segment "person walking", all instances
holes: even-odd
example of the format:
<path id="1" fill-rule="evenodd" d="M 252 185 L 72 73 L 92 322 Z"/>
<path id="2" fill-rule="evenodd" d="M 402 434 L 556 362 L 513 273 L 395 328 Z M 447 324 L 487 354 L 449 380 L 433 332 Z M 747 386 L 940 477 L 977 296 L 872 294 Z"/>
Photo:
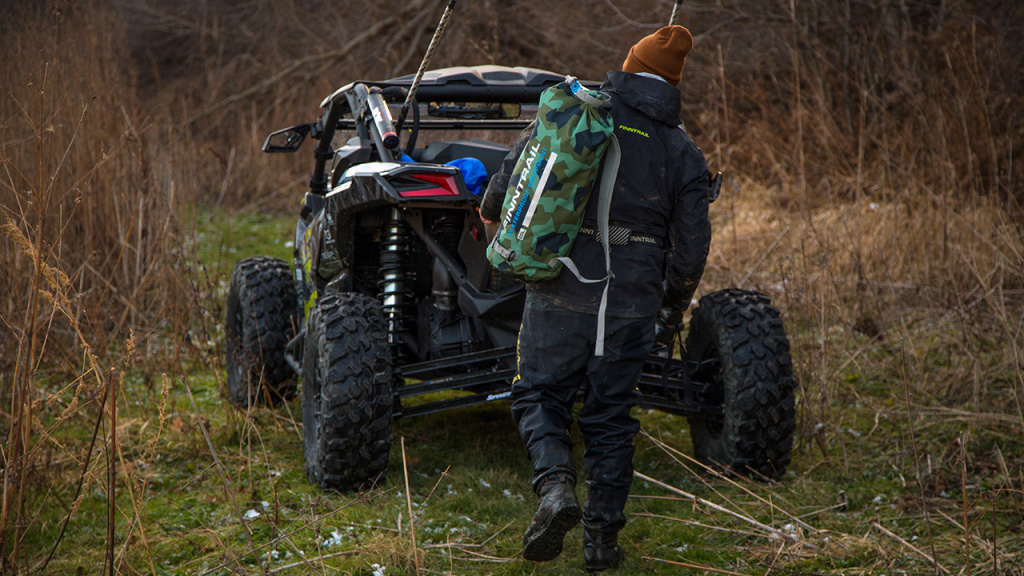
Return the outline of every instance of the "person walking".
<path id="1" fill-rule="evenodd" d="M 620 71 L 609 72 L 600 89 L 608 94 L 622 156 L 611 204 L 611 261 L 615 274 L 610 284 L 607 305 L 604 356 L 594 355 L 602 283 L 584 284 L 568 273 L 546 282 L 529 283 L 517 350 L 517 373 L 512 384 L 512 413 L 533 466 L 532 484 L 541 501 L 524 537 L 523 556 L 530 561 L 548 561 L 561 554 L 565 534 L 582 520 L 584 525 L 584 558 L 587 571 L 598 572 L 619 566 L 625 554 L 616 537 L 626 522 L 624 509 L 633 477 L 634 438 L 641 425 L 629 412 L 641 400 L 636 385 L 644 362 L 654 345 L 656 316 L 664 309 L 670 323 L 679 324 L 702 275 L 710 244 L 708 210 L 710 177 L 704 155 L 681 126 L 679 83 L 687 54 L 694 44 L 690 32 L 682 26 L 667 26 L 640 40 L 630 50 Z M 597 201 L 587 205 L 582 230 L 569 254 L 585 277 L 604 277 L 605 260 L 596 225 Z M 497 223 L 514 165 L 532 133 L 528 127 L 492 179 L 481 202 L 480 214 L 486 225 Z M 575 492 L 577 476 L 569 430 L 572 424 L 572 406 L 582 386 L 583 398 L 577 421 L 584 443 L 584 476 L 588 490 L 585 508 L 581 508 Z"/>

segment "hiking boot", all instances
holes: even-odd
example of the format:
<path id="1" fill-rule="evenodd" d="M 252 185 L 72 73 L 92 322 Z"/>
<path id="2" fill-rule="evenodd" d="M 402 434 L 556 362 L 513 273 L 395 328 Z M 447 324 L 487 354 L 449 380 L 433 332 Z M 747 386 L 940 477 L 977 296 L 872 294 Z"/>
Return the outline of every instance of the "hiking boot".
<path id="1" fill-rule="evenodd" d="M 523 555 L 525 559 L 537 562 L 549 561 L 555 558 L 562 552 L 564 535 L 579 522 L 582 516 L 582 510 L 575 493 L 573 479 L 567 475 L 557 474 L 544 479 L 538 489 L 540 500 L 538 508 L 524 536 Z"/>
<path id="2" fill-rule="evenodd" d="M 584 557 L 586 570 L 592 574 L 619 567 L 624 557 L 624 550 L 617 543 L 617 532 L 606 533 L 585 529 L 584 534 Z"/>

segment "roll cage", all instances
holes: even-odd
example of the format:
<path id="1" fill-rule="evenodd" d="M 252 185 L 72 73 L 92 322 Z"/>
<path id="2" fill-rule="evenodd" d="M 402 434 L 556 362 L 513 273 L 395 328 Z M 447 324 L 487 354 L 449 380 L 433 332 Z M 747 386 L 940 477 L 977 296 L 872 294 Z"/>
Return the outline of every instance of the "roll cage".
<path id="1" fill-rule="evenodd" d="M 498 129 L 521 130 L 530 124 L 530 119 L 459 118 L 421 118 L 420 103 L 457 102 L 512 103 L 523 105 L 535 105 L 544 90 L 565 78 L 547 71 L 532 68 L 485 65 L 472 67 L 455 67 L 431 71 L 425 74 L 418 89 L 412 110 L 413 119 L 405 146 L 401 145 L 398 134 L 391 125 L 391 116 L 386 104 L 396 104 L 404 100 L 413 82 L 413 74 L 383 81 L 355 81 L 340 88 L 321 102 L 322 113 L 315 122 L 299 125 L 272 133 L 262 147 L 266 153 L 293 152 L 299 148 L 307 135 L 319 141 L 314 153 L 315 163 L 309 186 L 312 193 L 323 196 L 328 191 L 327 162 L 335 156 L 331 143 L 337 130 L 355 130 L 362 143 L 373 143 L 380 160 L 399 160 L 403 149 L 413 150 L 420 129 L 443 130 L 491 130 Z M 597 87 L 597 82 L 583 82 L 586 87 Z M 392 141 L 387 138 L 389 132 L 395 136 Z M 405 119 L 399 119 L 400 127 Z"/>

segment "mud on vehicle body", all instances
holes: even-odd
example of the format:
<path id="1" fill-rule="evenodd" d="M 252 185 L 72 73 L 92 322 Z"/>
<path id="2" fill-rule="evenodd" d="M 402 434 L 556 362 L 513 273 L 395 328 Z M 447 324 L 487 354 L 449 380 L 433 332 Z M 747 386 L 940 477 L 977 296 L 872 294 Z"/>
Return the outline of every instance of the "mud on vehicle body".
<path id="1" fill-rule="evenodd" d="M 413 101 L 407 132 L 394 127 L 390 110 L 407 96 L 414 77 L 350 83 L 324 100 L 318 120 L 271 134 L 264 145 L 265 152 L 295 152 L 307 136 L 318 140 L 309 190 L 303 200 L 295 231 L 294 292 L 286 291 L 279 278 L 287 263 L 261 258 L 258 272 L 278 279 L 258 289 L 275 295 L 252 298 L 254 263 L 240 262 L 229 290 L 227 371 L 235 376 L 228 400 L 241 407 L 294 395 L 294 378 L 301 374 L 305 466 L 310 480 L 327 489 L 360 489 L 381 481 L 388 463 L 392 420 L 508 398 L 515 369 L 515 348 L 525 295 L 523 285 L 494 271 L 485 257 L 486 235 L 476 210 L 480 199 L 467 187 L 462 169 L 447 163 L 475 157 L 488 175 L 496 173 L 511 146 L 482 138 L 463 138 L 468 130 L 484 130 L 510 143 L 528 123 L 542 90 L 563 80 L 563 76 L 537 69 L 478 66 L 427 71 Z M 794 422 L 792 369 L 788 345 L 778 312 L 764 294 L 728 289 L 705 296 L 694 313 L 686 350 L 675 356 L 663 345 L 652 354 L 638 383 L 644 405 L 688 418 L 698 459 L 720 469 L 778 478 L 789 462 Z M 439 400 L 410 400 L 438 391 L 458 391 Z M 295 295 L 286 310 L 277 305 L 285 292 Z"/>

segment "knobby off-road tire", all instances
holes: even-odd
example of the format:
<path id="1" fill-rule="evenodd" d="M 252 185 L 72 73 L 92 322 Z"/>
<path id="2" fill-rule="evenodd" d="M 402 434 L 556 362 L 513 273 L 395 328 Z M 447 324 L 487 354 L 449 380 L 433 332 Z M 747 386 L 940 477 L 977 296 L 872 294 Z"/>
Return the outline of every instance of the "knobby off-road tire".
<path id="1" fill-rule="evenodd" d="M 302 370 L 302 407 L 305 468 L 310 481 L 325 489 L 343 491 L 363 489 L 383 482 L 390 450 L 393 405 L 391 360 L 386 328 L 379 303 L 373 299 L 357 293 L 326 293 L 313 306 L 308 319 Z"/>
<path id="2" fill-rule="evenodd" d="M 259 405 L 274 405 L 295 396 L 297 385 L 294 373 L 285 360 L 285 346 L 294 337 L 299 318 L 296 292 L 288 264 L 282 260 L 266 257 L 252 257 L 238 261 L 231 276 L 228 294 L 225 325 L 228 398 L 233 405 L 245 409 Z"/>
<path id="3" fill-rule="evenodd" d="M 737 289 L 728 289 L 703 296 L 693 313 L 687 341 L 687 355 L 693 360 L 718 359 L 718 366 L 714 369 L 697 370 L 693 380 L 712 383 L 711 399 L 722 402 L 725 418 L 720 422 L 695 418 L 689 419 L 696 459 L 721 471 L 778 479 L 790 463 L 795 423 L 794 383 L 789 344 L 779 312 L 764 294 Z"/>

